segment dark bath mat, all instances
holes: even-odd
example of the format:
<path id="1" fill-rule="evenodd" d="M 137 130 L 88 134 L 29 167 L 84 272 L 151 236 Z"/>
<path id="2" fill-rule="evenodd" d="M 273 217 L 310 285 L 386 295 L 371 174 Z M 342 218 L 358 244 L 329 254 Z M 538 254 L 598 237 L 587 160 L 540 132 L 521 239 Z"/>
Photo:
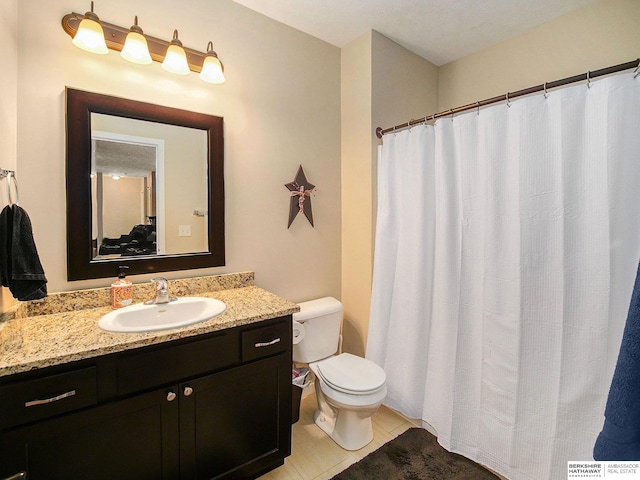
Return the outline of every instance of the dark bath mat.
<path id="1" fill-rule="evenodd" d="M 438 444 L 436 438 L 426 430 L 421 428 L 411 428 L 334 477 L 332 480 L 483 480 L 495 480 L 499 478 L 478 464 L 460 455 L 448 452 Z"/>

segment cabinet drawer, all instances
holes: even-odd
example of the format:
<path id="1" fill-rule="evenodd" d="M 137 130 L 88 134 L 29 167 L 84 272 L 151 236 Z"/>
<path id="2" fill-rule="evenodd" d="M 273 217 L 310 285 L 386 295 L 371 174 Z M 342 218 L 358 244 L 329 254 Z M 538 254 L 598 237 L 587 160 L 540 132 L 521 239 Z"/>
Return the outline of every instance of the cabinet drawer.
<path id="1" fill-rule="evenodd" d="M 239 342 L 235 333 L 228 331 L 206 339 L 191 341 L 177 345 L 156 347 L 136 354 L 124 356 L 117 361 L 117 390 L 119 395 L 138 392 L 154 387 L 180 381 L 184 379 L 230 366 L 240 362 Z"/>
<path id="2" fill-rule="evenodd" d="M 291 344 L 292 327 L 290 322 L 284 321 L 273 325 L 251 329 L 242 332 L 242 361 L 249 361 L 264 357 L 285 351 L 289 349 Z"/>
<path id="3" fill-rule="evenodd" d="M 96 367 L 90 367 L 84 369 L 11 384 L 0 387 L 0 429 L 27 423 L 74 410 L 80 408 L 97 404 Z"/>

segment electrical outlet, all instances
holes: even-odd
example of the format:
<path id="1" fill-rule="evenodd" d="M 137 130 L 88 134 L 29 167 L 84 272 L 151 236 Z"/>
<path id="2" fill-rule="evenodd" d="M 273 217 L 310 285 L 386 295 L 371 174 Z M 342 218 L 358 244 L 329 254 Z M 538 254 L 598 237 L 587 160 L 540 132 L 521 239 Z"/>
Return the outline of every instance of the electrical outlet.
<path id="1" fill-rule="evenodd" d="M 179 225 L 179 229 L 178 233 L 179 237 L 190 237 L 191 235 L 191 229 L 190 225 Z"/>

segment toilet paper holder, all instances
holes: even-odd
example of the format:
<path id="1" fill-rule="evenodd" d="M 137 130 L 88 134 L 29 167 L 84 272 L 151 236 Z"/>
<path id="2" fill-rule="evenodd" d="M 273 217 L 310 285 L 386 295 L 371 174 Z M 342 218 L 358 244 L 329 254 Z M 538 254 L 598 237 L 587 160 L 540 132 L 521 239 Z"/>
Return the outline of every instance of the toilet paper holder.
<path id="1" fill-rule="evenodd" d="M 293 344 L 297 344 L 301 342 L 303 339 L 305 335 L 305 329 L 302 323 L 301 322 L 293 321 L 292 330 L 293 328 L 292 342 Z"/>

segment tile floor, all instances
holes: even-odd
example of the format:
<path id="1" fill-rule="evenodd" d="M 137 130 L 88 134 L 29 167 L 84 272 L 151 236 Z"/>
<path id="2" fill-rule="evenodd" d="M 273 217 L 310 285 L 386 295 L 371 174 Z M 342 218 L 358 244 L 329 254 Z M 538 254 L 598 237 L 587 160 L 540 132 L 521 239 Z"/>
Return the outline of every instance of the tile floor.
<path id="1" fill-rule="evenodd" d="M 301 402 L 300 419 L 292 428 L 292 454 L 285 460 L 285 464 L 263 476 L 258 480 L 322 480 L 329 479 L 411 427 L 415 425 L 395 412 L 383 406 L 376 413 L 373 417 L 374 438 L 372 442 L 358 451 L 345 451 L 334 442 L 313 422 L 313 414 L 317 408 L 316 397 L 314 393 L 304 397 Z"/>

